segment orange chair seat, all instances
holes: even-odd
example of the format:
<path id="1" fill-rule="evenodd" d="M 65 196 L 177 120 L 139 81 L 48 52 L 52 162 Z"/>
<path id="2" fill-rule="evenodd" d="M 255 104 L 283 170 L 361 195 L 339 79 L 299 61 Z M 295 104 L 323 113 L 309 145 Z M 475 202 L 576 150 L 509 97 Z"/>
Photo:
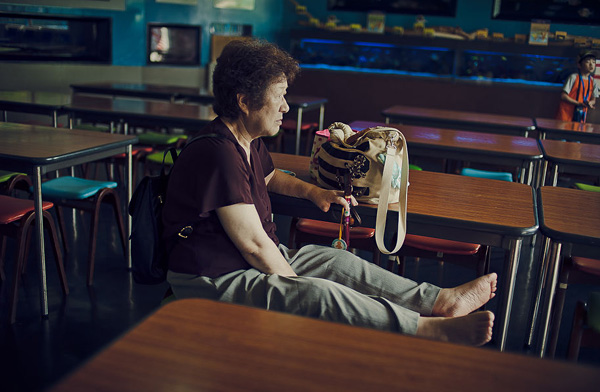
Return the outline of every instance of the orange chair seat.
<path id="1" fill-rule="evenodd" d="M 28 213 L 34 210 L 34 202 L 31 200 L 21 199 L 3 195 L 0 195 L 0 224 L 8 224 L 18 220 Z M 47 210 L 53 207 L 53 203 L 45 201 L 42 204 L 42 209 Z"/>
<path id="2" fill-rule="evenodd" d="M 134 157 L 138 154 L 142 152 L 148 153 L 148 154 L 152 152 L 153 148 L 149 146 L 137 146 L 132 148 L 132 157 Z M 114 156 L 114 158 L 119 159 L 125 159 L 126 155 L 126 153 L 122 153 Z"/>
<path id="3" fill-rule="evenodd" d="M 339 224 L 331 222 L 327 222 L 309 219 L 299 219 L 295 229 L 303 232 L 324 237 L 337 238 L 339 234 Z M 375 230 L 371 228 L 359 227 L 352 227 L 350 230 L 350 239 L 366 239 L 371 238 L 375 235 Z"/>
<path id="4" fill-rule="evenodd" d="M 579 257 L 572 257 L 572 261 L 575 267 L 583 272 L 595 275 L 600 276 L 600 260 L 596 259 L 587 258 Z"/>
<path id="5" fill-rule="evenodd" d="M 439 252 L 451 254 L 466 255 L 472 255 L 478 252 L 481 245 L 434 238 L 407 234 L 404 243 L 404 245 L 428 251 Z"/>
<path id="6" fill-rule="evenodd" d="M 297 127 L 297 120 L 288 119 L 287 120 L 283 120 L 281 127 L 285 130 L 290 131 L 295 131 Z M 302 123 L 301 128 L 302 131 L 306 131 L 312 128 L 317 128 L 319 124 L 315 123 Z"/>

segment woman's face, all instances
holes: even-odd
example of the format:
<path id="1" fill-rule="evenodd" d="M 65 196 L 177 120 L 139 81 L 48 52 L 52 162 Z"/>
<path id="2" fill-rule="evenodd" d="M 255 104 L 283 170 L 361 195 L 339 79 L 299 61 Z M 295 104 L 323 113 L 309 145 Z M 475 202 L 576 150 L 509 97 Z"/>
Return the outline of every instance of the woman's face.
<path id="1" fill-rule="evenodd" d="M 278 133 L 282 122 L 283 114 L 289 112 L 289 107 L 285 99 L 285 95 L 287 91 L 288 84 L 286 78 L 273 83 L 267 88 L 264 105 L 261 109 L 254 111 L 250 111 L 247 116 L 247 128 L 254 137 L 269 136 L 273 136 Z"/>

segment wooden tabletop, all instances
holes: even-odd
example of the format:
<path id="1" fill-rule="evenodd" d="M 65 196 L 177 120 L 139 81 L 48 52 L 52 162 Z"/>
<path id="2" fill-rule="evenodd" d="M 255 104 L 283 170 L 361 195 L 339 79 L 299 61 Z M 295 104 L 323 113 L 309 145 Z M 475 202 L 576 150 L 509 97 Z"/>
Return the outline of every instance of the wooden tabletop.
<path id="1" fill-rule="evenodd" d="M 296 109 L 301 108 L 307 110 L 315 108 L 327 103 L 329 101 L 325 98 L 321 97 L 308 96 L 286 95 L 286 100 L 291 109 Z"/>
<path id="2" fill-rule="evenodd" d="M 353 129 L 358 130 L 374 126 L 389 126 L 399 129 L 405 137 L 410 147 L 425 147 L 431 150 L 437 149 L 462 153 L 481 153 L 487 156 L 497 156 L 514 157 L 531 160 L 542 159 L 542 154 L 535 139 L 518 136 L 464 131 L 398 124 L 386 124 L 381 122 L 361 121 L 355 121 L 349 124 Z"/>
<path id="3" fill-rule="evenodd" d="M 83 115 L 104 118 L 122 119 L 127 122 L 147 122 L 170 127 L 190 125 L 202 125 L 213 120 L 216 116 L 211 106 L 188 104 L 182 104 L 160 101 L 155 101 L 139 99 L 115 98 L 92 96 L 78 94 L 73 96 L 71 104 L 65 106 L 65 109 L 77 116 Z"/>
<path id="4" fill-rule="evenodd" d="M 566 138 L 564 139 L 600 144 L 600 125 L 596 124 L 588 123 L 583 124 L 578 122 L 562 121 L 554 119 L 540 118 L 535 118 L 536 127 L 549 138 Z"/>
<path id="5" fill-rule="evenodd" d="M 600 246 L 600 193 L 568 188 L 544 186 L 540 188 L 539 197 L 539 210 L 540 228 L 545 235 L 558 242 L 574 243 Z"/>
<path id="6" fill-rule="evenodd" d="M 437 126 L 448 128 L 466 129 L 481 132 L 493 132 L 521 134 L 525 136 L 527 132 L 536 128 L 531 118 L 515 116 L 492 114 L 473 112 L 449 110 L 396 105 L 381 111 L 385 117 L 404 123 L 416 125 Z"/>
<path id="7" fill-rule="evenodd" d="M 220 302 L 198 299 L 174 301 L 161 309 L 54 387 L 53 391 L 300 391 L 475 391 L 577 391 L 596 389 L 598 371 L 594 368 L 433 341 L 397 334 L 339 324 Z"/>
<path id="8" fill-rule="evenodd" d="M 519 237 L 533 235 L 538 226 L 532 187 L 522 184 L 442 173 L 411 170 L 409 175 L 408 208 L 409 231 L 419 222 L 468 230 L 480 233 L 500 233 Z M 276 153 L 271 153 L 275 167 L 292 171 L 301 179 L 312 181 L 308 170 L 310 157 Z M 361 204 L 363 219 L 369 221 L 375 216 L 376 205 Z M 460 235 L 458 229 L 456 232 L 449 231 L 444 234 L 449 237 Z M 389 209 L 397 211 L 397 204 L 391 204 Z M 434 231 L 425 233 L 414 233 L 435 236 Z M 458 237 L 449 239 L 462 240 Z"/>
<path id="9" fill-rule="evenodd" d="M 214 100 L 214 94 L 203 88 L 157 84 L 141 83 L 130 83 L 102 82 L 96 83 L 70 84 L 73 91 L 78 92 L 130 97 L 151 98 L 169 100 L 181 100 L 188 102 L 207 104 L 211 104 Z M 308 96 L 297 96 L 292 95 L 286 96 L 289 106 L 293 109 L 301 108 L 304 109 L 312 109 L 328 102 L 327 98 Z"/>
<path id="10" fill-rule="evenodd" d="M 191 87 L 161 84 L 142 83 L 99 82 L 101 83 L 93 83 L 71 84 L 70 86 L 74 92 L 119 96 L 161 99 L 169 101 L 176 99 L 183 94 L 194 94 L 205 93 L 205 90 Z"/>
<path id="11" fill-rule="evenodd" d="M 42 126 L 0 122 L 0 160 L 3 164 L 16 163 L 23 165 L 41 165 L 54 164 L 64 161 L 72 160 L 85 155 L 91 155 L 96 152 L 128 145 L 137 142 L 137 137 L 79 130 L 72 130 Z"/>
<path id="12" fill-rule="evenodd" d="M 559 163 L 565 163 L 578 165 L 595 166 L 600 166 L 600 145 L 572 142 L 557 140 L 546 140 L 540 140 L 540 143 L 545 159 Z"/>
<path id="13" fill-rule="evenodd" d="M 70 103 L 71 99 L 71 94 L 37 91 L 22 90 L 18 91 L 0 91 L 0 103 L 14 103 L 29 104 L 50 106 L 59 108 L 64 105 Z"/>

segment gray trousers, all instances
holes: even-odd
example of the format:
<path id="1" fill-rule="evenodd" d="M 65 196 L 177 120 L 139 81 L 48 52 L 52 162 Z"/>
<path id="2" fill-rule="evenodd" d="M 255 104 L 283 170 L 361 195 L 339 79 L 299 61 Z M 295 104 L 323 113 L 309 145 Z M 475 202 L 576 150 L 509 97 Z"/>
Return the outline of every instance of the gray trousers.
<path id="1" fill-rule="evenodd" d="M 266 274 L 254 269 L 236 271 L 216 278 L 212 278 L 169 271 L 167 278 L 177 298 L 199 297 L 240 304 L 353 325 L 410 334 L 416 334 L 418 317 L 430 315 L 440 288 L 428 283 L 420 284 L 387 271 L 346 251 L 315 245 L 307 245 L 298 250 L 291 250 L 280 244 L 279 249 L 298 276 L 290 277 Z"/>

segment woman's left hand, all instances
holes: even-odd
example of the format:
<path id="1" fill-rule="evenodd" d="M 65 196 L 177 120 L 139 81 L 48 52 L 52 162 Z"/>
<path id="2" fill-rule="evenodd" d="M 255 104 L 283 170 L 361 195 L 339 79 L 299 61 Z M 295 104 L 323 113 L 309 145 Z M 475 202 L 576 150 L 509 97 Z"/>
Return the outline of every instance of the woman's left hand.
<path id="1" fill-rule="evenodd" d="M 323 211 L 326 212 L 330 210 L 331 204 L 337 204 L 341 205 L 348 210 L 348 204 L 346 200 L 342 191 L 328 190 L 315 186 L 310 195 L 309 199 Z M 354 197 L 355 196 L 351 196 L 351 202 L 352 206 L 356 206 L 358 203 Z"/>

